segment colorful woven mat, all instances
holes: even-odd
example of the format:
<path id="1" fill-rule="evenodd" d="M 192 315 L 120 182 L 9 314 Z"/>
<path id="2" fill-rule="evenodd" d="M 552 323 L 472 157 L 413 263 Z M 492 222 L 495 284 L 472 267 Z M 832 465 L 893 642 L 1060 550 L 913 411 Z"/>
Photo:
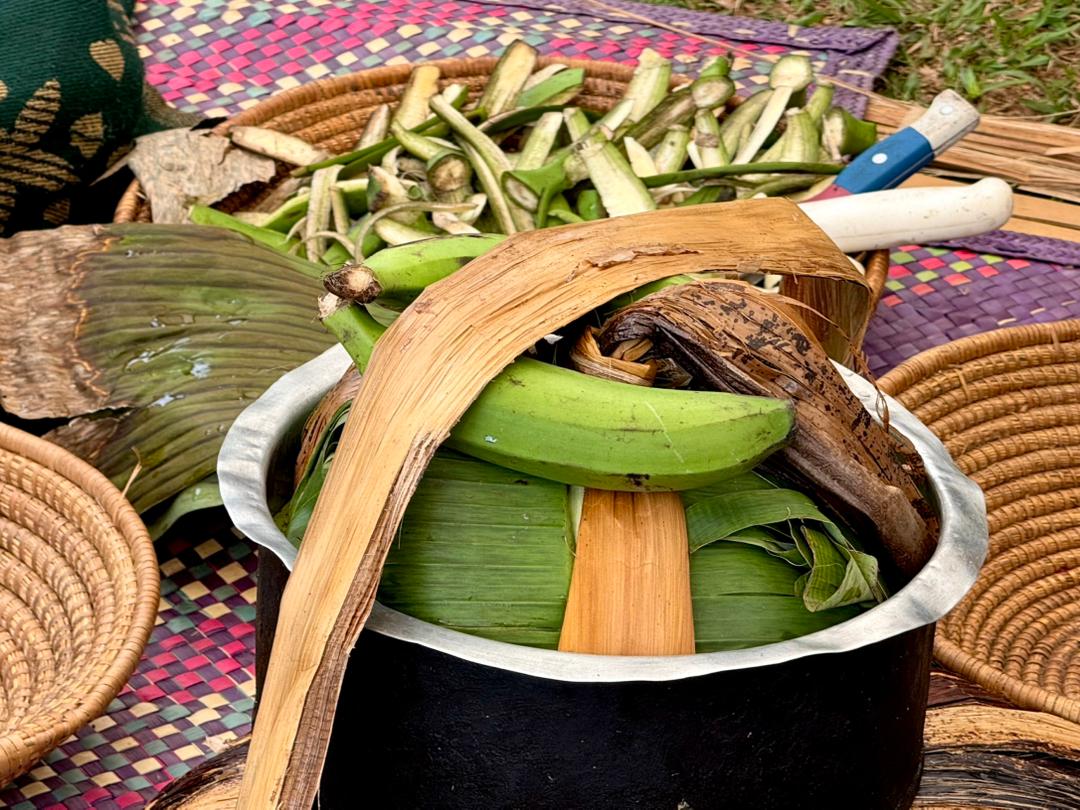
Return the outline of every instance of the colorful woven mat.
<path id="1" fill-rule="evenodd" d="M 151 795 L 232 740 L 249 732 L 254 689 L 255 554 L 250 544 L 234 536 L 227 526 L 209 535 L 200 528 L 195 545 L 187 536 L 171 535 L 157 545 L 161 566 L 161 602 L 157 624 L 135 675 L 103 716 L 62 744 L 30 772 L 0 792 L 0 806 L 18 810 L 81 810 L 85 808 L 141 808 Z"/>
<path id="2" fill-rule="evenodd" d="M 602 10 L 590 2 L 387 0 L 360 2 L 345 0 L 162 0 L 136 3 L 136 33 L 149 78 L 175 106 L 211 116 L 231 115 L 278 91 L 315 79 L 403 61 L 498 53 L 510 40 L 521 37 L 547 54 L 633 62 L 644 47 L 654 47 L 687 69 L 724 47 L 642 22 L 628 15 L 645 15 L 675 28 L 736 44 L 740 49 L 768 54 L 799 50 L 810 53 L 822 71 L 868 87 L 897 47 L 894 33 L 853 28 L 802 29 L 780 24 L 608 0 Z M 179 536 L 162 546 L 162 611 L 139 670 L 106 715 L 74 736 L 31 772 L 0 793 L 0 805 L 18 809 L 139 808 L 164 785 L 249 728 L 253 686 L 254 553 L 226 530 L 196 545 Z M 911 246 L 895 251 L 887 291 L 865 344 L 874 370 L 881 371 L 929 346 L 1007 323 L 1079 316 L 1080 248 L 1008 237 L 981 248 L 1001 254 Z M 769 63 L 741 57 L 735 63 L 735 77 L 743 92 L 764 82 Z M 858 112 L 860 97 L 850 93 L 844 103 Z"/>
<path id="3" fill-rule="evenodd" d="M 610 0 L 602 8 L 587 0 L 548 3 L 531 0 L 463 2 L 459 0 L 294 0 L 164 0 L 136 3 L 136 34 L 149 79 L 174 106 L 215 116 L 228 115 L 251 106 L 271 94 L 311 80 L 386 65 L 448 57 L 479 57 L 500 53 L 509 42 L 521 38 L 546 54 L 606 61 L 633 61 L 646 46 L 672 57 L 684 71 L 724 47 L 643 23 L 628 15 L 645 15 L 666 25 L 733 43 L 752 53 L 774 54 L 797 50 L 811 54 L 819 70 L 868 88 L 896 49 L 897 37 L 890 31 L 843 28 L 806 29 L 782 24 Z M 743 57 L 735 61 L 733 77 L 743 90 L 766 81 L 769 63 Z"/>

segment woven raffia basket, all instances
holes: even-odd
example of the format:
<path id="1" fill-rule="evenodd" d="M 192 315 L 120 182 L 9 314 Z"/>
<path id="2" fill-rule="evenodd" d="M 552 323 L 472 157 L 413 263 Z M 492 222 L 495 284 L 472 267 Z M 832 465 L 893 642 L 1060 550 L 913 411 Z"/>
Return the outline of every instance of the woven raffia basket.
<path id="1" fill-rule="evenodd" d="M 339 77 L 312 82 L 278 94 L 219 125 L 214 131 L 222 135 L 235 126 L 260 126 L 292 134 L 337 155 L 352 149 L 371 112 L 381 104 L 397 102 L 404 90 L 411 70 L 410 64 L 373 69 Z M 595 61 L 539 58 L 538 67 L 559 63 L 584 69 L 586 76 L 585 86 L 574 103 L 591 110 L 606 111 L 623 96 L 634 69 L 629 66 Z M 433 61 L 441 70 L 441 87 L 454 83 L 468 86 L 471 99 L 479 95 L 497 61 L 495 57 Z M 150 208 L 138 183 L 134 181 L 120 200 L 114 216 L 116 222 L 150 221 Z M 269 191 L 270 185 L 252 184 L 216 206 L 227 211 L 242 210 L 254 204 Z M 866 262 L 866 271 L 876 300 L 884 283 L 888 261 L 887 251 L 877 251 Z M 675 76 L 673 85 L 688 81 L 685 76 Z M 286 176 L 285 166 L 280 168 L 277 183 Z"/>
<path id="2" fill-rule="evenodd" d="M 966 338 L 925 352 L 902 364 L 879 381 L 882 389 L 898 398 L 943 440 L 961 468 L 984 488 L 991 532 L 989 557 L 975 586 L 961 604 L 938 625 L 935 655 L 948 667 L 1022 707 L 1043 710 L 1080 723 L 1080 319 L 1040 325 L 1010 328 Z"/>
<path id="3" fill-rule="evenodd" d="M 159 595 L 158 565 L 152 544 L 138 515 L 109 480 L 93 468 L 60 447 L 0 423 L 0 787 L 22 773 L 81 726 L 102 714 L 133 672 L 155 621 Z"/>

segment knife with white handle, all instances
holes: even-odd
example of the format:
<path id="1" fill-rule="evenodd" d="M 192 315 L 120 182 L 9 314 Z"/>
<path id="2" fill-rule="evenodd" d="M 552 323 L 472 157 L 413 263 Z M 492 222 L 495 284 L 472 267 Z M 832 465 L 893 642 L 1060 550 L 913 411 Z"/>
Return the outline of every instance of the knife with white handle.
<path id="1" fill-rule="evenodd" d="M 969 186 L 908 188 L 871 192 L 802 203 L 799 207 L 844 251 L 849 253 L 907 245 L 947 241 L 995 230 L 1007 222 L 1012 213 L 1012 189 L 1000 178 L 985 178 Z"/>

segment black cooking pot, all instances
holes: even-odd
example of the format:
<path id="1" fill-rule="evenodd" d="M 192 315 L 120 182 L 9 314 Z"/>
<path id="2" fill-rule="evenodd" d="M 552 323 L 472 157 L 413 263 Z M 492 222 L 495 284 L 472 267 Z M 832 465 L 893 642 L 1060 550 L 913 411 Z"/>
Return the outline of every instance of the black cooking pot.
<path id="1" fill-rule="evenodd" d="M 898 403 L 889 401 L 890 423 L 913 442 L 926 466 L 941 520 L 941 536 L 934 557 L 909 583 L 882 604 L 846 622 L 800 638 L 751 649 L 664 658 L 580 655 L 509 645 L 441 628 L 376 605 L 347 667 L 320 791 L 321 808 L 558 808 L 736 809 L 839 808 L 871 810 L 909 807 L 918 786 L 934 622 L 954 606 L 972 584 L 986 551 L 987 529 L 981 491 L 957 470 L 942 445 Z M 348 357 L 338 346 L 278 381 L 234 423 L 221 452 L 218 470 L 223 496 L 233 522 L 260 546 L 257 654 L 259 679 L 265 671 L 280 599 L 296 551 L 273 525 L 268 505 L 291 470 L 302 420 L 347 367 Z M 866 404 L 875 404 L 877 393 L 862 379 L 846 371 L 847 382 Z"/>

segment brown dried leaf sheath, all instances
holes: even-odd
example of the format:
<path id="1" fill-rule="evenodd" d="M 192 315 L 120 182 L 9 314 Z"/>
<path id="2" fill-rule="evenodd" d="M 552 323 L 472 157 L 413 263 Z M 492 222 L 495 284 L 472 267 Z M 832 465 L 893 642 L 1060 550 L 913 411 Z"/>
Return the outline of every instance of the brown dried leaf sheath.
<path id="1" fill-rule="evenodd" d="M 624 340 L 651 339 L 657 356 L 673 359 L 705 387 L 739 393 L 793 398 L 796 408 L 796 430 L 790 443 L 767 460 L 764 466 L 802 489 L 815 492 L 844 520 L 869 536 L 877 535 L 896 567 L 908 577 L 920 569 L 932 553 L 934 538 L 923 515 L 930 515 L 906 467 L 922 477 L 917 455 L 902 449 L 885 428 L 876 423 L 840 377 L 820 344 L 807 334 L 802 317 L 807 308 L 780 296 L 766 294 L 741 282 L 718 281 L 667 288 L 617 312 L 604 327 L 600 339 L 601 348 L 608 351 Z"/>
<path id="2" fill-rule="evenodd" d="M 187 210 L 195 203 L 211 205 L 250 183 L 269 181 L 275 174 L 275 160 L 233 146 L 227 138 L 209 132 L 174 129 L 145 135 L 137 139 L 135 148 L 129 158 L 129 164 L 151 201 L 153 222 L 164 224 L 181 224 L 187 222 Z"/>
<path id="3" fill-rule="evenodd" d="M 49 231 L 23 232 L 0 243 L 0 407 L 26 419 L 76 417 L 48 435 L 124 486 L 138 458 L 143 468 L 127 494 L 140 512 L 213 473 L 220 444 L 234 417 L 284 372 L 320 353 L 332 340 L 312 315 L 312 306 L 322 287 L 306 262 L 252 244 L 247 238 L 214 228 L 133 224 L 65 227 Z"/>
<path id="4" fill-rule="evenodd" d="M 281 614 L 251 749 L 253 768 L 246 771 L 240 807 L 256 809 L 310 807 L 319 781 L 345 663 L 372 606 L 385 556 L 415 487 L 435 450 L 490 379 L 541 337 L 619 295 L 648 282 L 679 273 L 739 269 L 748 263 L 772 272 L 793 273 L 808 267 L 850 284 L 852 267 L 831 241 L 789 201 L 766 199 L 668 210 L 517 235 L 424 292 L 383 335 L 376 348 L 283 597 Z"/>

